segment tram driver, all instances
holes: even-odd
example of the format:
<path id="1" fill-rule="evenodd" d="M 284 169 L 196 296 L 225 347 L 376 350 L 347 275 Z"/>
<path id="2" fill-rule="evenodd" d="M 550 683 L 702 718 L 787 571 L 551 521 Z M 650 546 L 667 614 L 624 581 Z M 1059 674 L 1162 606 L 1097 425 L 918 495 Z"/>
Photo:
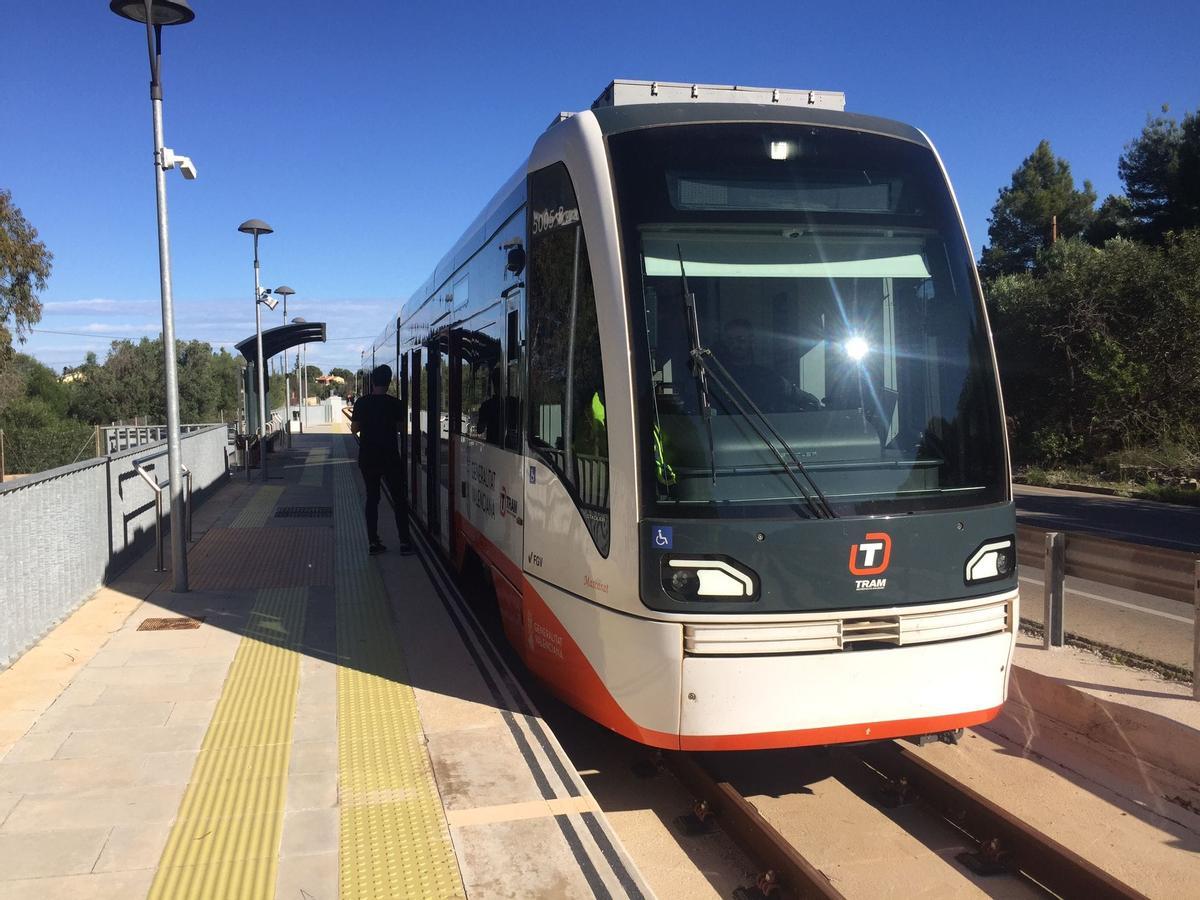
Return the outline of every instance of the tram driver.
<path id="1" fill-rule="evenodd" d="M 763 413 L 780 413 L 819 410 L 822 402 L 815 396 L 803 390 L 773 370 L 756 362 L 754 358 L 754 328 L 747 318 L 736 318 L 723 323 L 721 345 L 715 357 Z"/>

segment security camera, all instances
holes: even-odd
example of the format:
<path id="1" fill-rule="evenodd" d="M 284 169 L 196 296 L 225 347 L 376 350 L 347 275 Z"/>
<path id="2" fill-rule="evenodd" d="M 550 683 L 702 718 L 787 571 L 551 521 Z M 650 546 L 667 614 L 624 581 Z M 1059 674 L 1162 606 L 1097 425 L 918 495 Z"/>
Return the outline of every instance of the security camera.
<path id="1" fill-rule="evenodd" d="M 177 154 L 169 148 L 163 148 L 162 169 L 167 170 L 178 167 L 186 180 L 193 180 L 197 178 L 198 173 L 195 165 L 189 157 Z"/>

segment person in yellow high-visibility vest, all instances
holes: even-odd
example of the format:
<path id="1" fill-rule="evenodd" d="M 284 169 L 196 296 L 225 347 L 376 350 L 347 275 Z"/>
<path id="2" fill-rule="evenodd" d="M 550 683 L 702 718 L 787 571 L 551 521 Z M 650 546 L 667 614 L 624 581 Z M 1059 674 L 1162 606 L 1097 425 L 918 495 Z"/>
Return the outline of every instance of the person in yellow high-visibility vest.
<path id="1" fill-rule="evenodd" d="M 661 429 L 656 422 L 652 431 L 656 476 L 661 484 L 669 486 L 676 483 L 676 474 L 672 466 L 666 461 L 663 438 Z M 591 401 L 591 411 L 593 419 L 600 427 L 606 428 L 606 407 L 597 390 Z"/>

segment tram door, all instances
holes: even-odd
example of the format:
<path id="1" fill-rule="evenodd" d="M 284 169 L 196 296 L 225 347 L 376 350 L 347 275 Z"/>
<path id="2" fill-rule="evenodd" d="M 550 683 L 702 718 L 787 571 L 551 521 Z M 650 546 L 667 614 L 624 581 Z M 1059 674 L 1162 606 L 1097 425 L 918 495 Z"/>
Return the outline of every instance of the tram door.
<path id="1" fill-rule="evenodd" d="M 451 560 L 458 566 L 456 539 L 456 523 L 457 491 L 452 488 L 457 482 L 461 464 L 459 460 L 462 426 L 462 328 L 453 328 L 448 335 L 448 367 L 447 371 L 448 397 L 447 415 L 448 425 L 448 438 L 446 444 L 446 471 L 443 484 L 446 500 L 443 532 L 446 548 Z"/>
<path id="2" fill-rule="evenodd" d="M 425 431 L 424 424 L 427 412 L 426 385 L 423 378 L 422 359 L 423 354 L 420 349 L 412 350 L 410 367 L 411 425 L 410 455 L 411 459 L 410 492 L 413 513 L 420 520 L 428 520 L 424 499 L 426 446 L 423 437 Z"/>
<path id="3" fill-rule="evenodd" d="M 397 352 L 398 362 L 397 385 L 398 396 L 406 414 L 405 419 L 401 424 L 399 436 L 399 446 L 401 462 L 401 477 L 403 481 L 402 489 L 406 495 L 406 500 L 412 497 L 409 458 L 411 419 L 410 411 L 409 361 L 408 354 L 402 352 L 399 347 L 399 337 L 397 337 Z"/>
<path id="4" fill-rule="evenodd" d="M 449 549 L 449 466 L 450 424 L 449 382 L 450 362 L 448 330 L 443 330 L 426 344 L 427 361 L 426 368 L 427 377 L 428 415 L 426 483 L 428 528 L 444 549 Z"/>

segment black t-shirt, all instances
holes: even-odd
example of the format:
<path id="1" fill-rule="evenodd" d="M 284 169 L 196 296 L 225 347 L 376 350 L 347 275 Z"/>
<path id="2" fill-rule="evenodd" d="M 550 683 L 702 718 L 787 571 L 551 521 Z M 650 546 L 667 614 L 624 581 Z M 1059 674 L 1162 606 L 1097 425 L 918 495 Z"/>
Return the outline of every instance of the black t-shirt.
<path id="1" fill-rule="evenodd" d="M 359 398 L 355 403 L 351 420 L 360 425 L 359 437 L 360 441 L 359 462 L 366 465 L 393 464 L 400 462 L 397 435 L 399 427 L 404 420 L 404 406 L 396 397 L 386 394 L 369 394 Z"/>

